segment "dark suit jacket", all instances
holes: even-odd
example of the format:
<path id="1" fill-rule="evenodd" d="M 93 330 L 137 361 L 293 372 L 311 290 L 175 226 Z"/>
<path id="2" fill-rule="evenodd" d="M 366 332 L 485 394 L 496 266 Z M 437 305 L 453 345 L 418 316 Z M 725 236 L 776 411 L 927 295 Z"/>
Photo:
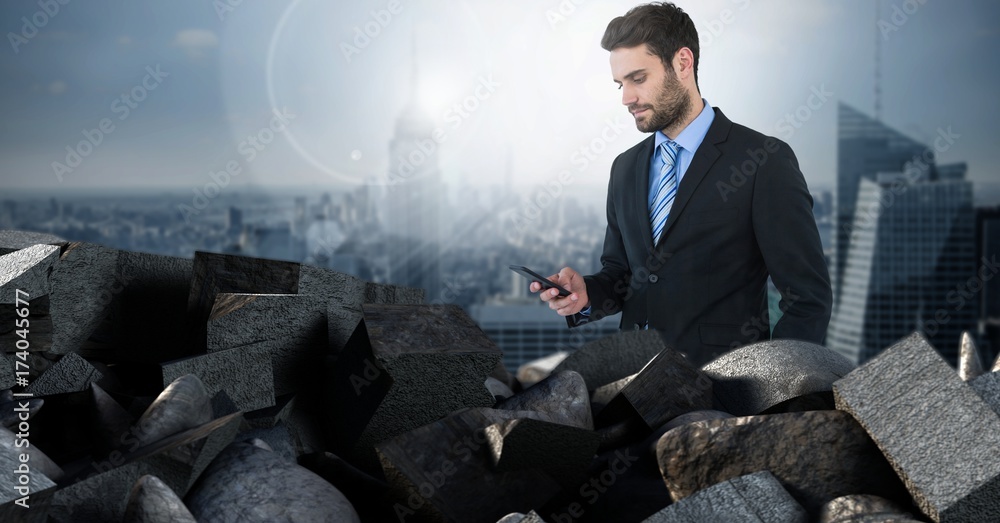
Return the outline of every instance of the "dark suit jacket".
<path id="1" fill-rule="evenodd" d="M 621 330 L 639 329 L 646 323 L 659 330 L 668 344 L 688 355 L 692 362 L 699 365 L 737 346 L 773 338 L 788 338 L 823 343 L 830 316 L 832 295 L 828 271 L 812 211 L 812 200 L 791 148 L 783 142 L 733 123 L 716 107 L 715 118 L 682 179 L 660 239 L 654 248 L 648 210 L 648 175 L 655 140 L 653 135 L 617 157 L 612 166 L 607 199 L 607 226 L 600 273 L 584 277 L 592 309 L 591 321 L 621 311 Z M 766 280 L 769 275 L 782 296 L 780 307 L 785 312 L 772 333 L 769 328 Z M 566 318 L 571 328 L 586 321 L 578 314 Z"/>

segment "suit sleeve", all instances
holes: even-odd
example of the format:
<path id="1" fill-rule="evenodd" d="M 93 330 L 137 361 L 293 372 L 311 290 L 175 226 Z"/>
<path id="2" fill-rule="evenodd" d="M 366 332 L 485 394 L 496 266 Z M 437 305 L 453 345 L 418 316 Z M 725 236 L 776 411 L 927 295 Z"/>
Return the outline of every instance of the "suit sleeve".
<path id="1" fill-rule="evenodd" d="M 780 140 L 769 138 L 778 144 L 776 151 L 761 165 L 755 178 L 751 217 L 757 242 L 772 281 L 781 294 L 779 307 L 784 313 L 773 329 L 772 338 L 797 339 L 823 344 L 831 315 L 832 293 L 828 269 L 812 210 L 812 199 L 794 154 L 789 146 Z"/>
<path id="2" fill-rule="evenodd" d="M 584 277 L 591 309 L 589 319 L 578 313 L 574 315 L 566 317 L 568 326 L 573 327 L 611 315 L 618 313 L 621 309 L 630 283 L 631 275 L 618 218 L 615 190 L 615 178 L 616 168 L 621 157 L 618 157 L 612 165 L 607 197 L 607 227 L 601 259 L 602 269 L 598 273 Z"/>

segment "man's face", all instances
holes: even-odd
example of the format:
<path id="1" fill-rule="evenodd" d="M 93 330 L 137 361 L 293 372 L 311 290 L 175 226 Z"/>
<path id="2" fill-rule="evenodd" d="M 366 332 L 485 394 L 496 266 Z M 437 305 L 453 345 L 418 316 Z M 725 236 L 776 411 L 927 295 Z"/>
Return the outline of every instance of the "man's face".
<path id="1" fill-rule="evenodd" d="M 647 46 L 643 45 L 629 48 L 617 48 L 611 51 L 610 60 L 613 78 L 622 91 L 622 102 L 634 116 L 637 128 L 642 132 L 653 132 L 670 127 L 682 121 L 691 108 L 691 101 L 672 68 L 665 67 L 659 57 L 649 52 Z"/>

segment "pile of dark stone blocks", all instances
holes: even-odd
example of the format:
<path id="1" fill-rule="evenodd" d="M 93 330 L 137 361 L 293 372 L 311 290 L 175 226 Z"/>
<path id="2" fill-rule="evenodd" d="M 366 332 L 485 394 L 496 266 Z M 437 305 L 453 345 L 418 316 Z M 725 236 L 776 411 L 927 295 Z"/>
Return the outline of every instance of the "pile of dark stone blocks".
<path id="1" fill-rule="evenodd" d="M 957 372 L 916 332 L 859 367 L 822 346 L 779 339 L 741 347 L 699 367 L 652 331 L 623 332 L 521 367 L 514 377 L 502 366 L 500 351 L 458 306 L 426 303 L 421 290 L 376 283 L 305 264 L 198 252 L 194 260 L 124 251 L 23 231 L 0 231 L 0 478 L 0 521 L 271 521 L 642 522 L 758 521 L 763 522 L 1000 521 L 1000 368 L 985 369 L 972 339 L 964 339 Z M 17 327 L 26 307 L 29 328 Z M 15 474 L 23 462 L 31 472 Z"/>

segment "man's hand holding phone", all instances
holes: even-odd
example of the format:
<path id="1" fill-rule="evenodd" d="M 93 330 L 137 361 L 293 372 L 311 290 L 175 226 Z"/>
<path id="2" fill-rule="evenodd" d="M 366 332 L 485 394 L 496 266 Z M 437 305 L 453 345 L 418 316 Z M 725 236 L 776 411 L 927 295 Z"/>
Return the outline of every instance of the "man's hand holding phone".
<path id="1" fill-rule="evenodd" d="M 558 273 L 547 278 L 571 292 L 568 297 L 558 297 L 559 291 L 554 288 L 545 289 L 540 295 L 542 301 L 548 303 L 550 308 L 554 310 L 561 316 L 569 316 L 575 314 L 588 307 L 589 300 L 584 279 L 578 272 L 566 266 Z M 542 284 L 536 281 L 531 283 L 529 288 L 531 292 L 537 292 L 543 290 Z"/>

